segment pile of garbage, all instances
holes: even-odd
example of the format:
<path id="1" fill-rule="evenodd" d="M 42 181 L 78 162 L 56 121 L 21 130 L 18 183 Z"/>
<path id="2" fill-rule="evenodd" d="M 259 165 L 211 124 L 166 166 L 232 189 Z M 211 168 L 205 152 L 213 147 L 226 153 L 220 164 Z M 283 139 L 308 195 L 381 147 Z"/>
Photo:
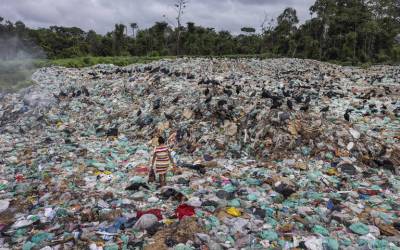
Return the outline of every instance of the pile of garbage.
<path id="1" fill-rule="evenodd" d="M 17 249 L 282 249 L 400 249 L 400 97 L 400 66 L 376 66 L 366 69 L 339 66 L 310 60 L 290 59 L 259 60 L 255 59 L 206 59 L 182 58 L 126 67 L 102 65 L 81 69 L 54 67 L 40 69 L 32 77 L 37 84 L 14 94 L 0 96 L 0 247 Z M 167 174 L 168 185 L 160 189 L 147 181 L 152 151 L 160 135 L 166 138 L 178 170 Z"/>

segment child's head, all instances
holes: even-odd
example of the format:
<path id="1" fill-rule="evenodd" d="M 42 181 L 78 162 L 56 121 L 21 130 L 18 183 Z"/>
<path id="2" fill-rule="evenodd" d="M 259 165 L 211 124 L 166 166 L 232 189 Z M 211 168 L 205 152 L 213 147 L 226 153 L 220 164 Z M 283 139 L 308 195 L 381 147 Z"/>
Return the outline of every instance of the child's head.
<path id="1" fill-rule="evenodd" d="M 160 145 L 165 143 L 165 139 L 161 136 L 158 137 L 158 142 Z"/>

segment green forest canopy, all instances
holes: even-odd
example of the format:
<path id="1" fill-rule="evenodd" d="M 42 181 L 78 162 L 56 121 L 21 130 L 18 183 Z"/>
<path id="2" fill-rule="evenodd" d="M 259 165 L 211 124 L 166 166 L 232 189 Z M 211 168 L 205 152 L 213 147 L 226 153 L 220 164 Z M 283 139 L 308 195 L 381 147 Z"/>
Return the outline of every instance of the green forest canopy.
<path id="1" fill-rule="evenodd" d="M 400 1 L 396 0 L 317 0 L 310 8 L 311 18 L 300 25 L 295 8 L 287 8 L 275 20 L 266 25 L 262 25 L 262 33 L 256 33 L 254 27 L 242 27 L 242 34 L 234 35 L 227 31 L 217 31 L 212 28 L 202 27 L 190 22 L 179 28 L 174 28 L 165 22 L 156 22 L 152 27 L 140 30 L 138 24 L 134 23 L 128 25 L 116 24 L 114 30 L 104 35 L 98 34 L 92 30 L 86 32 L 76 27 L 66 27 L 52 26 L 48 28 L 31 29 L 20 21 L 13 23 L 0 18 L 0 59 L 8 59 L 21 57 L 28 55 L 37 58 L 44 57 L 54 59 L 89 56 L 167 56 L 176 55 L 178 50 L 180 55 L 190 55 L 215 56 L 244 54 L 248 55 L 259 54 L 266 54 L 273 56 L 293 57 L 356 63 L 375 62 L 400 62 Z"/>

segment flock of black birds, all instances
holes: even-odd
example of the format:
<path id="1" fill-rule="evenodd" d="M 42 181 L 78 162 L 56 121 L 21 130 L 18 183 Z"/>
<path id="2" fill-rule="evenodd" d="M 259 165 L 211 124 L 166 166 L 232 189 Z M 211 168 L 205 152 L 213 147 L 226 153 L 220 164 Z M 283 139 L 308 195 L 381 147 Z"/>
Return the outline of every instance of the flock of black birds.
<path id="1" fill-rule="evenodd" d="M 286 102 L 286 105 L 289 110 L 293 110 L 296 104 L 300 106 L 299 110 L 306 112 L 310 109 L 312 97 L 311 96 L 301 92 L 289 89 L 286 89 L 286 87 L 279 88 L 280 92 L 278 93 L 268 90 L 263 87 L 260 94 L 261 98 L 266 99 L 271 99 L 271 104 L 270 109 L 278 109 L 282 107 Z M 206 104 L 210 103 L 213 97 L 212 92 L 214 91 L 210 91 L 210 88 L 214 88 L 216 85 L 221 86 L 220 82 L 213 80 L 209 80 L 201 79 L 198 84 L 208 86 L 204 89 L 203 93 L 206 98 L 205 101 Z M 238 96 L 243 89 L 243 87 L 239 85 L 234 85 L 235 89 L 236 90 L 232 91 L 232 86 L 224 86 L 222 91 L 229 99 L 235 92 Z M 222 106 L 228 103 L 225 99 L 220 99 L 222 100 L 218 100 L 218 106 Z M 320 109 L 320 112 L 325 112 L 329 111 L 329 105 Z M 254 90 L 249 96 L 254 97 L 258 94 Z"/>
<path id="2" fill-rule="evenodd" d="M 286 103 L 287 110 L 294 110 L 297 105 L 299 111 L 308 112 L 312 106 L 312 100 L 319 98 L 319 94 L 322 87 L 315 84 L 311 84 L 308 86 L 302 86 L 295 88 L 289 84 L 289 89 L 283 86 L 274 91 L 268 90 L 264 87 L 261 90 L 260 94 L 261 98 L 270 100 L 270 109 L 280 109 Z M 367 110 L 361 115 L 365 116 L 369 116 L 380 112 L 383 115 L 387 114 L 387 107 L 383 104 L 379 107 L 373 103 L 369 103 L 369 99 L 376 97 L 383 97 L 383 94 L 378 94 L 376 90 L 373 89 L 365 93 L 359 94 L 354 94 L 355 98 L 363 100 L 361 105 L 355 108 L 351 107 L 347 108 L 343 116 L 344 120 L 350 122 L 352 113 L 355 109 L 362 110 Z M 209 90 L 222 85 L 219 81 L 212 79 L 202 79 L 197 83 L 200 85 L 206 85 L 203 93 L 205 97 L 205 103 L 209 104 L 213 98 L 214 91 Z M 326 90 L 321 94 L 329 99 L 336 98 L 344 98 L 346 95 L 342 93 L 342 87 L 333 85 L 334 81 L 332 79 L 324 89 Z M 222 93 L 226 95 L 229 99 L 235 92 L 238 96 L 243 88 L 242 86 L 233 84 L 233 86 L 223 86 Z M 324 113 L 328 112 L 330 110 L 330 106 L 324 106 L 319 109 L 319 112 Z M 389 87 L 383 86 L 385 94 L 388 95 L 393 94 Z M 221 99 L 217 102 L 219 107 L 228 103 L 225 99 Z M 309 89 L 313 88 L 316 92 L 307 93 L 300 88 Z M 393 111 L 398 118 L 400 115 L 400 108 L 393 110 Z M 257 95 L 256 90 L 249 94 L 252 98 Z M 391 103 L 395 105 L 396 101 Z M 336 88 L 339 91 L 335 91 Z"/>
<path id="3" fill-rule="evenodd" d="M 294 108 L 294 104 L 298 104 L 299 106 L 301 103 L 300 110 L 301 110 L 305 112 L 309 110 L 311 101 L 311 97 L 310 95 L 306 95 L 305 99 L 302 93 L 298 94 L 297 94 L 289 90 L 286 90 L 284 86 L 280 89 L 281 91 L 281 96 L 280 94 L 272 93 L 264 88 L 263 88 L 261 93 L 261 97 L 265 99 L 270 99 L 272 102 L 270 109 L 276 109 L 280 108 L 283 104 L 284 103 L 284 99 L 286 99 L 286 104 L 289 110 L 293 110 Z"/>
<path id="4" fill-rule="evenodd" d="M 292 79 L 288 78 L 288 74 L 294 75 L 301 79 L 303 72 L 293 71 L 281 72 L 276 74 L 276 78 L 290 83 L 286 86 L 281 86 L 274 90 L 269 90 L 264 87 L 261 88 L 261 93 L 256 90 L 251 90 L 250 97 L 255 98 L 258 94 L 262 99 L 271 100 L 268 105 L 271 110 L 276 109 L 285 109 L 285 103 L 287 110 L 299 110 L 303 112 L 308 112 L 312 106 L 312 99 L 317 101 L 321 97 L 320 92 L 324 96 L 330 99 L 335 98 L 343 98 L 346 96 L 343 92 L 342 87 L 334 84 L 337 79 L 332 79 L 328 81 L 324 81 L 325 76 L 331 77 L 333 73 L 321 73 L 316 81 L 310 81 L 308 78 L 302 80 L 308 84 L 299 86 L 291 84 Z M 215 96 L 219 98 L 216 102 L 218 107 L 222 107 L 228 104 L 227 100 L 234 95 L 238 95 L 242 92 L 244 87 L 235 83 L 231 85 L 223 83 L 217 79 L 201 78 L 198 84 L 205 86 L 203 93 L 205 97 L 204 103 L 209 105 Z M 384 105 L 377 107 L 377 105 L 368 101 L 372 98 L 392 94 L 392 90 L 388 86 L 383 86 L 384 93 L 379 93 L 374 89 L 361 94 L 354 94 L 356 98 L 363 100 L 360 106 L 347 108 L 343 116 L 344 120 L 350 121 L 352 113 L 356 110 L 364 110 L 367 106 L 367 111 L 364 111 L 363 116 L 368 116 L 379 113 L 383 115 L 387 114 L 388 108 Z M 170 76 L 186 76 L 187 79 L 195 79 L 194 75 L 177 71 L 175 72 L 163 67 L 156 67 L 148 66 L 140 70 L 136 68 L 136 71 L 140 71 L 154 73 L 160 73 Z M 67 92 L 61 91 L 58 95 L 54 94 L 54 97 L 58 100 L 70 97 L 78 97 L 82 95 L 89 96 L 89 91 L 84 85 L 81 89 L 71 90 Z M 375 82 L 382 83 L 383 76 L 372 76 L 364 80 L 372 86 Z M 161 104 L 161 98 L 157 98 L 153 103 L 153 109 L 156 110 L 160 108 Z M 127 73 L 132 74 L 133 70 L 130 71 L 117 69 L 111 73 L 117 73 L 122 74 Z M 319 109 L 319 112 L 324 113 L 330 111 L 331 106 L 324 106 Z M 400 117 L 400 106 L 393 110 L 395 116 Z M 180 97 L 179 95 L 171 102 L 175 104 L 179 101 Z M 90 72 L 89 74 L 96 78 L 97 72 Z M 255 85 L 260 89 L 260 81 Z M 231 82 L 229 76 L 224 80 Z M 100 74 L 110 73 L 100 71 Z M 317 82 L 323 82 L 322 86 Z M 224 94 L 227 97 L 221 99 Z M 391 103 L 395 105 L 396 101 Z M 244 84 L 248 84 L 247 80 Z"/>

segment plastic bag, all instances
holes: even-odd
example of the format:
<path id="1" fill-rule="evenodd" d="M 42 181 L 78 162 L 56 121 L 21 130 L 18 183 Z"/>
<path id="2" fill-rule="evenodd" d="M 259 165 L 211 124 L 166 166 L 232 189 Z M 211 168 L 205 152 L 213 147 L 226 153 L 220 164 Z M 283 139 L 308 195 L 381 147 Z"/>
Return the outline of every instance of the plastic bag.
<path id="1" fill-rule="evenodd" d="M 176 210 L 176 215 L 180 221 L 183 217 L 187 216 L 191 216 L 195 215 L 195 212 L 193 207 L 186 204 L 183 204 L 179 206 L 178 207 Z"/>
<path id="2" fill-rule="evenodd" d="M 149 172 L 148 182 L 151 183 L 151 182 L 155 182 L 156 178 L 154 169 L 152 167 Z"/>

